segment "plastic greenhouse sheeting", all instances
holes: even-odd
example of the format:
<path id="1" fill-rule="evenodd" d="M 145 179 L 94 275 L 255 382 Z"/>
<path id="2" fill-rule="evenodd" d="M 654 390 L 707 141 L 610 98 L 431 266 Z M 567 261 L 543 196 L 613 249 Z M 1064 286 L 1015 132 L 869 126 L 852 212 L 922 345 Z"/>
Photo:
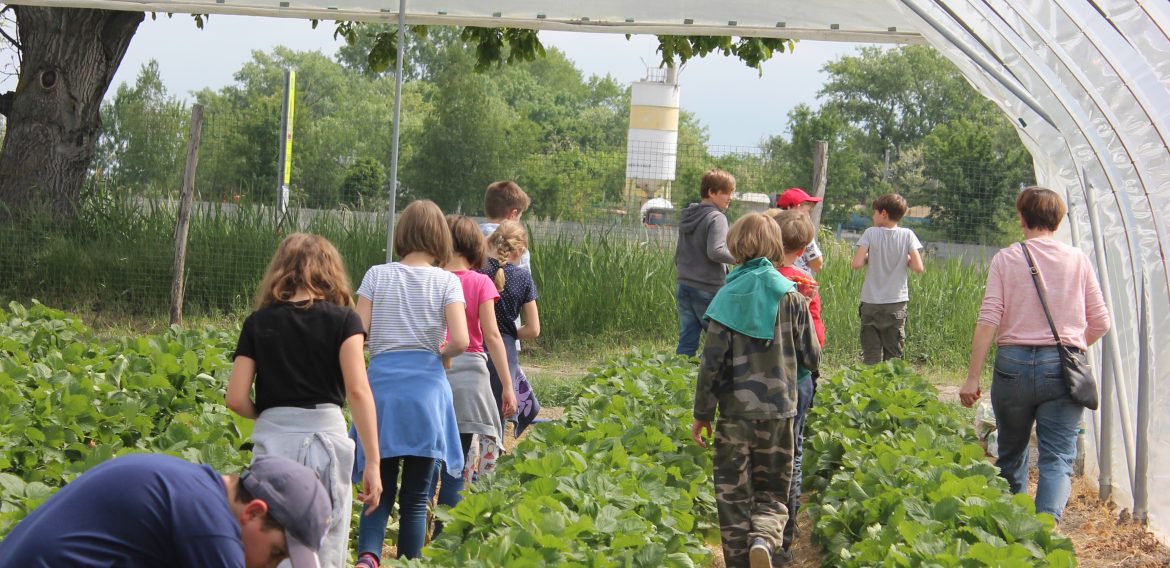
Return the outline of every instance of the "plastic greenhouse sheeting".
<path id="1" fill-rule="evenodd" d="M 930 44 L 955 63 L 969 81 L 1010 116 L 1033 157 L 1040 184 L 1065 192 L 1071 215 L 1064 235 L 1094 260 L 1113 316 L 1113 331 L 1092 350 L 1103 388 L 1102 410 L 1087 415 L 1086 475 L 1100 479 L 1120 508 L 1133 509 L 1142 491 L 1142 453 L 1148 456 L 1145 472 L 1149 527 L 1164 544 L 1170 539 L 1170 457 L 1170 349 L 1158 348 L 1158 339 L 1170 336 L 1170 278 L 1166 266 L 1170 213 L 1170 6 L 1166 0 L 809 0 L 670 0 L 559 2 L 533 0 L 411 0 L 406 3 L 406 20 L 411 24 L 502 26 L 608 33 L 698 34 L 781 37 L 815 40 Z M 11 3 L 146 11 L 239 14 L 336 20 L 395 21 L 399 2 L 359 0 L 156 0 L 18 0 Z"/>

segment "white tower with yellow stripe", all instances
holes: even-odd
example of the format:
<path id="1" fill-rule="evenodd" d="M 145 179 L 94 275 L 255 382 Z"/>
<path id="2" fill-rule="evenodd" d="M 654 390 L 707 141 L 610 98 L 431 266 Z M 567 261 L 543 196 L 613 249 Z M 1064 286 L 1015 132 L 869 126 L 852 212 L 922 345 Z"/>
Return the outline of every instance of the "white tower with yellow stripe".
<path id="1" fill-rule="evenodd" d="M 646 79 L 632 84 L 631 97 L 630 122 L 627 141 L 626 186 L 625 196 L 628 203 L 636 205 L 652 198 L 662 198 L 669 201 L 671 197 L 671 183 L 675 178 L 677 155 L 680 92 L 677 77 L 677 68 L 648 68 Z"/>

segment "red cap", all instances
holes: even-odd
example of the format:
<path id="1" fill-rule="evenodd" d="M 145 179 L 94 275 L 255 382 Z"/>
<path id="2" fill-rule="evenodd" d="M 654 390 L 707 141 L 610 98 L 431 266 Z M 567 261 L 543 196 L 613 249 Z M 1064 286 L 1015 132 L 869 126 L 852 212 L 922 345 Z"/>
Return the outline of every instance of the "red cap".
<path id="1" fill-rule="evenodd" d="M 806 202 L 821 202 L 823 199 L 819 197 L 813 197 L 806 193 L 803 189 L 794 187 L 786 190 L 776 199 L 776 207 L 783 209 L 790 209 Z"/>

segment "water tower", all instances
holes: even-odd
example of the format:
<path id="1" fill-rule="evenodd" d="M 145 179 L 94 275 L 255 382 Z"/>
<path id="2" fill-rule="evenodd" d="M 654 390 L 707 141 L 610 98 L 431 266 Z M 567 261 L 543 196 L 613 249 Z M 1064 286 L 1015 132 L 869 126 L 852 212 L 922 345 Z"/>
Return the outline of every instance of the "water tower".
<path id="1" fill-rule="evenodd" d="M 675 177 L 677 154 L 680 91 L 677 79 L 677 67 L 662 68 L 648 68 L 646 79 L 632 83 L 630 117 L 627 145 L 625 198 L 627 205 L 635 206 L 653 198 L 671 199 L 671 184 Z"/>

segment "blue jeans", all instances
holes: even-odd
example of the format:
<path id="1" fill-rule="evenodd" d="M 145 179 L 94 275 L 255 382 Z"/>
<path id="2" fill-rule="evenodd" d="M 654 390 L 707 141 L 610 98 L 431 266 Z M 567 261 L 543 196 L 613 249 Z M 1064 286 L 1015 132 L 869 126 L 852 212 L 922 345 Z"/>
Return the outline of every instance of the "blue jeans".
<path id="1" fill-rule="evenodd" d="M 399 456 L 383 459 L 380 464 L 383 494 L 379 505 L 368 517 L 364 506 L 360 519 L 358 535 L 358 554 L 371 553 L 380 558 L 392 506 L 397 495 L 400 511 L 397 549 L 399 558 L 418 558 L 425 541 L 427 506 L 432 491 L 436 459 L 413 456 Z M 401 489 L 397 488 L 400 465 L 402 470 Z"/>
<path id="2" fill-rule="evenodd" d="M 714 297 L 714 293 L 698 289 L 679 283 L 676 294 L 679 323 L 679 338 L 675 354 L 695 356 L 698 350 L 701 331 L 705 331 L 707 327 L 703 317 L 709 305 Z"/>
<path id="3" fill-rule="evenodd" d="M 998 348 L 991 390 L 991 400 L 997 424 L 999 447 L 997 463 L 1001 476 L 1007 480 L 1013 493 L 1026 492 L 1028 476 L 1028 447 L 1033 424 L 1036 428 L 1039 450 L 1039 480 L 1035 501 L 1037 513 L 1049 513 L 1059 522 L 1071 490 L 1071 478 L 1076 451 L 1076 440 L 1082 420 L 1083 408 L 1070 399 L 1064 380 L 1058 350 L 1053 346 L 1031 346 L 1005 345 Z"/>
<path id="4" fill-rule="evenodd" d="M 451 475 L 448 471 L 445 463 L 437 462 L 435 466 L 435 477 L 442 481 L 438 486 L 438 505 L 453 507 L 463 500 L 462 493 L 466 487 L 462 472 L 456 472 L 456 475 Z M 473 434 L 460 434 L 460 436 L 465 463 L 470 459 L 469 452 Z M 436 519 L 434 523 L 433 538 L 438 536 L 442 532 L 443 524 Z M 431 496 L 435 494 L 435 486 L 432 485 Z"/>
<path id="5" fill-rule="evenodd" d="M 788 519 L 784 528 L 783 549 L 788 550 L 795 536 L 796 519 L 800 504 L 802 477 L 802 470 L 803 444 L 805 436 L 804 431 L 808 416 L 814 400 L 816 375 L 814 377 L 797 384 L 798 399 L 797 404 L 797 414 L 794 420 L 794 434 L 795 440 L 793 458 L 793 470 L 787 504 L 788 510 Z"/>

